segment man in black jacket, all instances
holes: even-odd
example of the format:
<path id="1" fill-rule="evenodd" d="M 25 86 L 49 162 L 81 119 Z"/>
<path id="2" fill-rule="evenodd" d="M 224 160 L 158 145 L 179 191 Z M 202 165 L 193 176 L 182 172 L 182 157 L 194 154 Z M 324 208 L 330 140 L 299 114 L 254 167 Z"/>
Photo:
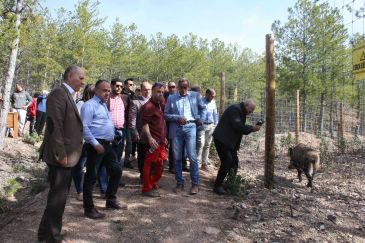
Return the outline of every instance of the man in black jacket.
<path id="1" fill-rule="evenodd" d="M 249 99 L 244 102 L 229 106 L 224 112 L 217 125 L 213 135 L 214 141 L 221 164 L 215 182 L 213 191 L 219 195 L 226 194 L 226 192 L 222 186 L 224 180 L 229 171 L 233 169 L 236 174 L 238 165 L 239 160 L 237 155 L 243 135 L 247 135 L 260 130 L 261 126 L 257 125 L 254 126 L 246 125 L 246 116 L 254 111 L 255 107 L 255 102 L 251 99 Z"/>

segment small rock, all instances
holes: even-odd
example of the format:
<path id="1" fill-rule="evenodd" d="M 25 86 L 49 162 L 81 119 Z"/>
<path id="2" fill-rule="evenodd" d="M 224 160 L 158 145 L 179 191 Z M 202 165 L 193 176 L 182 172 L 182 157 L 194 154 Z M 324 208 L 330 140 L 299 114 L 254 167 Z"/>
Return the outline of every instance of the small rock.
<path id="1" fill-rule="evenodd" d="M 171 227 L 169 226 L 165 228 L 164 231 L 167 232 L 171 232 Z"/>
<path id="2" fill-rule="evenodd" d="M 325 230 L 325 225 L 323 224 L 320 225 L 320 229 L 321 231 Z"/>
<path id="3" fill-rule="evenodd" d="M 241 209 L 246 209 L 248 207 L 243 203 L 240 204 Z"/>
<path id="4" fill-rule="evenodd" d="M 296 236 L 297 234 L 296 233 L 292 231 L 291 234 L 291 236 Z"/>
<path id="5" fill-rule="evenodd" d="M 213 227 L 206 227 L 204 231 L 206 233 L 210 235 L 218 235 L 220 232 L 221 231 L 217 228 Z"/>

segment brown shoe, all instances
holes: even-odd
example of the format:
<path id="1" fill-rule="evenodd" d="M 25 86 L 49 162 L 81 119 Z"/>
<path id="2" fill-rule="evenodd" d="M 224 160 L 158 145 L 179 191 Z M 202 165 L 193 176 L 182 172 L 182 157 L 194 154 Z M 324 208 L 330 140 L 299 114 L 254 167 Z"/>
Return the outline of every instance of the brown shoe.
<path id="1" fill-rule="evenodd" d="M 206 171 L 208 171 L 209 170 L 207 165 L 202 165 L 201 168 L 201 170 Z"/>
<path id="2" fill-rule="evenodd" d="M 181 185 L 178 184 L 174 190 L 174 192 L 178 194 L 179 193 L 183 192 L 184 190 L 184 185 L 180 184 Z"/>
<path id="3" fill-rule="evenodd" d="M 190 190 L 190 194 L 193 195 L 197 194 L 199 190 L 199 189 L 198 185 L 192 185 L 192 186 Z"/>
<path id="4" fill-rule="evenodd" d="M 87 218 L 96 219 L 100 219 L 105 217 L 105 214 L 100 213 L 94 208 L 93 208 L 89 210 L 85 210 L 84 214 Z"/>

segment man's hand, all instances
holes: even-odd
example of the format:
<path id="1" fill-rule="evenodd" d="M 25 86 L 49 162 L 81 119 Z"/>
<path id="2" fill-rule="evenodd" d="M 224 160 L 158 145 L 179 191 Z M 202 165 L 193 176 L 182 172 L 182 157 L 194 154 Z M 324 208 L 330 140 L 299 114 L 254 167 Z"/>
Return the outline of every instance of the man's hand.
<path id="1" fill-rule="evenodd" d="M 154 150 L 159 146 L 159 142 L 158 144 L 157 142 L 152 136 L 149 140 L 149 144 L 152 149 Z"/>
<path id="2" fill-rule="evenodd" d="M 140 138 L 139 134 L 133 134 L 132 140 L 135 142 L 137 142 L 141 139 Z"/>
<path id="3" fill-rule="evenodd" d="M 105 149 L 104 148 L 101 144 L 99 144 L 94 147 L 98 154 L 100 154 L 104 153 Z"/>
<path id="4" fill-rule="evenodd" d="M 67 162 L 67 157 L 65 157 L 58 161 L 59 164 L 64 167 L 67 166 L 68 160 Z"/>
<path id="5" fill-rule="evenodd" d="M 185 125 L 186 123 L 186 118 L 184 117 L 179 117 L 178 119 L 178 123 L 181 125 Z"/>
<path id="6" fill-rule="evenodd" d="M 256 132 L 260 130 L 261 128 L 261 126 L 259 125 L 255 125 L 253 128 L 253 132 Z"/>

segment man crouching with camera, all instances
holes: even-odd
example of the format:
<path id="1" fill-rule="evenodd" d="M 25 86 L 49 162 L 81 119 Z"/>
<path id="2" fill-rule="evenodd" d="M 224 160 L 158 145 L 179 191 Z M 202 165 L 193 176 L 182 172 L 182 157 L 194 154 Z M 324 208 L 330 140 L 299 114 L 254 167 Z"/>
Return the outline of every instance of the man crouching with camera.
<path id="1" fill-rule="evenodd" d="M 254 111 L 256 106 L 254 101 L 252 99 L 248 99 L 241 103 L 229 106 L 224 112 L 216 127 L 213 134 L 214 142 L 221 163 L 214 186 L 213 192 L 220 195 L 223 195 L 227 193 L 222 185 L 225 178 L 229 171 L 233 168 L 235 175 L 237 172 L 239 159 L 238 159 L 237 152 L 239 149 L 243 135 L 247 135 L 253 132 L 259 131 L 263 123 L 264 122 L 258 122 L 255 126 L 246 125 L 246 116 L 250 114 Z"/>

